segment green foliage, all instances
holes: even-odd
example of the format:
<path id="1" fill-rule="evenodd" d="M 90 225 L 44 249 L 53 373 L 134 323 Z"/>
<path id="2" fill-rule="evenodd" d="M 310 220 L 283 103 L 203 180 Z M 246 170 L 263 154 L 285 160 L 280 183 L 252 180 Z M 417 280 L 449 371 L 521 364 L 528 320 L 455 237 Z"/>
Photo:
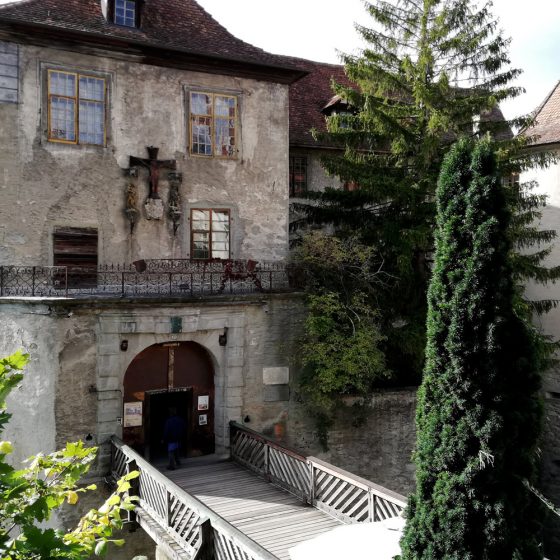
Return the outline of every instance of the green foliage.
<path id="1" fill-rule="evenodd" d="M 495 112 L 498 103 L 518 95 L 522 90 L 509 84 L 521 72 L 510 67 L 507 53 L 509 42 L 498 30 L 498 22 L 492 15 L 490 2 L 475 3 L 470 0 L 400 0 L 396 2 L 373 0 L 366 5 L 374 26 L 356 26 L 368 45 L 359 56 L 343 55 L 346 73 L 357 87 L 335 86 L 335 91 L 353 108 L 354 114 L 329 118 L 329 132 L 324 139 L 341 149 L 339 154 L 325 157 L 323 163 L 328 173 L 359 185 L 359 189 L 351 192 L 333 189 L 311 196 L 315 202 L 297 207 L 314 223 L 334 225 L 339 236 L 357 235 L 361 242 L 374 248 L 376 261 L 381 262 L 388 281 L 373 286 L 380 325 L 387 338 L 383 346 L 389 368 L 404 382 L 419 381 L 424 361 L 426 305 L 426 294 L 430 273 L 435 211 L 434 199 L 437 179 L 444 155 L 457 137 L 485 135 L 488 131 L 499 141 L 495 147 L 503 176 L 520 171 L 534 164 L 547 164 L 547 156 L 519 155 L 528 140 L 522 137 L 512 139 L 509 126 L 527 124 L 527 118 L 504 123 Z M 554 234 L 531 229 L 529 219 L 537 215 L 538 197 L 525 196 L 523 187 L 515 186 L 510 201 L 519 211 L 517 226 L 512 231 L 523 248 L 548 242 Z M 543 254 L 517 256 L 517 273 L 521 282 L 533 277 L 543 281 L 560 277 L 560 269 L 545 270 L 541 265 Z M 533 306 L 542 310 L 551 302 Z"/>
<path id="2" fill-rule="evenodd" d="M 539 531 L 540 523 L 536 502 L 525 486 L 535 478 L 536 448 L 541 423 L 539 362 L 535 349 L 535 333 L 515 311 L 516 290 L 511 260 L 512 242 L 509 232 L 511 215 L 490 141 L 477 142 L 475 146 L 461 139 L 445 159 L 438 186 L 435 267 L 428 294 L 426 365 L 417 408 L 416 491 L 410 499 L 407 524 L 402 542 L 402 560 L 495 560 L 504 558 L 516 560 L 542 560 Z"/>
<path id="3" fill-rule="evenodd" d="M 309 277 L 308 314 L 305 324 L 305 335 L 301 350 L 303 370 L 299 388 L 305 405 L 316 421 L 320 441 L 326 449 L 328 441 L 328 432 L 339 409 L 345 405 L 345 397 L 353 397 L 365 410 L 368 396 L 377 381 L 389 377 L 383 354 L 379 348 L 384 339 L 379 330 L 376 312 L 368 301 L 367 290 L 375 280 L 375 275 L 372 271 L 372 249 L 349 239 L 344 241 L 317 233 L 306 237 L 297 254 L 300 264 L 304 265 Z M 323 292 L 319 295 L 314 294 L 316 286 L 323 286 Z"/>
<path id="4" fill-rule="evenodd" d="M 80 478 L 87 473 L 98 449 L 84 446 L 82 442 L 68 443 L 64 449 L 50 454 L 39 454 L 29 459 L 25 467 L 17 470 L 6 461 L 7 457 L 13 450 L 12 442 L 0 441 L 0 555 L 3 560 L 36 560 L 59 559 L 78 560 L 87 558 L 94 554 L 100 556 L 106 554 L 109 542 L 121 546 L 125 541 L 111 538 L 114 530 L 123 528 L 121 512 L 134 509 L 135 498 L 126 495 L 130 487 L 129 480 L 138 476 L 137 472 L 131 473 L 119 482 L 117 490 L 98 510 L 92 509 L 81 520 L 77 528 L 67 534 L 60 530 L 42 528 L 41 523 L 50 519 L 52 512 L 64 504 L 75 505 L 81 493 L 97 489 L 94 484 L 83 488 L 77 486 Z M 0 361 L 0 434 L 11 417 L 6 410 L 6 397 L 23 379 L 22 371 L 28 360 L 28 355 L 18 352 Z"/>

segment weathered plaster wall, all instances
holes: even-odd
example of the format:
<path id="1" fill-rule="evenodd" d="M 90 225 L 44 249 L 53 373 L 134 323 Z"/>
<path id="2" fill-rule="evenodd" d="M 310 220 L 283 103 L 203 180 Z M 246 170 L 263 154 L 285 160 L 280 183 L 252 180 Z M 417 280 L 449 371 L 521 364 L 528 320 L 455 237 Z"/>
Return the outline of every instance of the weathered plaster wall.
<path id="1" fill-rule="evenodd" d="M 342 183 L 338 177 L 334 176 L 328 176 L 321 164 L 321 157 L 329 154 L 329 151 L 317 149 L 310 149 L 306 150 L 299 148 L 293 148 L 289 151 L 291 156 L 305 156 L 307 159 L 307 182 L 308 190 L 313 191 L 323 191 L 327 188 L 342 188 Z"/>
<path id="2" fill-rule="evenodd" d="M 41 450 L 50 451 L 68 441 L 85 438 L 90 434 L 92 444 L 104 444 L 114 434 L 122 434 L 117 419 L 122 416 L 122 390 L 126 370 L 136 355 L 153 344 L 168 342 L 193 341 L 204 347 L 211 357 L 215 372 L 215 430 L 217 453 L 227 453 L 230 419 L 241 422 L 248 413 L 256 430 L 271 425 L 288 406 L 289 391 L 270 392 L 263 379 L 263 368 L 290 366 L 291 339 L 296 335 L 303 308 L 301 295 L 259 296 L 236 299 L 225 297 L 205 302 L 176 303 L 88 302 L 54 300 L 49 303 L 34 301 L 0 305 L 0 319 L 6 325 L 0 343 L 0 356 L 22 347 L 32 353 L 33 361 L 18 399 L 24 403 L 11 428 L 13 439 L 26 445 L 18 458 Z M 104 445 L 100 452 L 98 473 L 102 474 L 107 465 L 108 449 Z M 182 319 L 182 332 L 173 334 L 171 320 L 174 316 Z M 227 326 L 227 346 L 219 346 L 219 337 Z M 28 423 L 28 415 L 41 414 L 41 420 L 33 424 Z M 123 352 L 119 345 L 126 338 L 129 350 Z M 288 378 L 281 389 L 287 389 Z M 26 436 L 32 430 L 32 438 Z"/>
<path id="3" fill-rule="evenodd" d="M 560 366 L 557 365 L 546 373 L 543 380 L 544 398 L 544 432 L 542 446 L 542 458 L 541 487 L 544 494 L 558 506 L 560 502 Z M 547 206 L 543 210 L 540 225 L 542 229 L 555 230 L 560 235 L 560 164 L 555 164 L 546 169 L 532 170 L 521 177 L 522 182 L 535 181 L 539 184 L 534 193 L 547 195 Z M 548 558 L 560 558 L 560 520 L 555 516 L 549 514 L 546 535 Z M 560 308 L 556 308 L 543 316 L 535 317 L 535 323 L 542 332 L 551 336 L 556 340 L 560 340 Z M 560 283 L 543 285 L 532 283 L 527 286 L 527 295 L 532 299 L 553 299 L 560 300 Z M 556 239 L 552 246 L 552 250 L 546 261 L 548 266 L 558 266 L 560 262 L 560 240 Z M 560 149 L 556 152 L 560 155 Z"/>
<path id="4" fill-rule="evenodd" d="M 99 227 L 100 262 L 128 262 L 141 258 L 188 257 L 190 252 L 188 213 L 192 206 L 230 208 L 232 215 L 232 258 L 276 259 L 285 257 L 287 246 L 288 192 L 288 86 L 273 83 L 149 66 L 53 49 L 22 46 L 20 50 L 20 105 L 0 104 L 0 190 L 4 199 L 0 210 L 1 236 L 0 264 L 52 264 L 52 231 L 55 226 Z M 47 143 L 46 94 L 46 68 L 98 73 L 108 79 L 108 144 L 106 148 Z M 232 93 L 238 96 L 240 149 L 236 161 L 188 155 L 187 93 L 189 89 Z M 147 157 L 147 145 L 160 147 L 159 159 L 176 159 L 178 170 L 183 173 L 183 222 L 175 238 L 167 215 L 160 221 L 145 219 L 143 207 L 148 191 L 146 172 L 142 170 L 138 180 L 125 177 L 123 171 L 129 164 L 129 156 Z M 134 234 L 130 236 L 124 213 L 124 191 L 130 181 L 137 183 L 142 217 Z M 166 173 L 161 172 L 161 198 L 167 203 L 168 187 Z"/>
<path id="5" fill-rule="evenodd" d="M 4 305 L 1 310 L 0 325 L 0 356 L 4 357 L 18 350 L 23 349 L 31 354 L 31 360 L 26 369 L 25 377 L 20 387 L 13 391 L 7 402 L 8 409 L 13 415 L 2 438 L 14 443 L 14 453 L 9 457 L 13 464 L 17 464 L 40 451 L 49 452 L 54 451 L 56 436 L 55 401 L 56 397 L 56 382 L 59 367 L 58 362 L 60 345 L 57 326 L 52 320 L 47 306 L 37 306 L 27 307 Z M 39 331 L 41 336 L 36 336 Z"/>

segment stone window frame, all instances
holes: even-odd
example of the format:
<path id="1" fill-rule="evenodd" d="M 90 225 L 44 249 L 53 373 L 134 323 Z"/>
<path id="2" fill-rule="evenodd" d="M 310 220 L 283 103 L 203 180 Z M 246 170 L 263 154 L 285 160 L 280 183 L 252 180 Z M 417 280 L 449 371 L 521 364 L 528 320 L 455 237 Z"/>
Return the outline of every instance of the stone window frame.
<path id="1" fill-rule="evenodd" d="M 186 111 L 185 109 L 186 133 L 186 152 L 190 157 L 211 160 L 233 161 L 242 160 L 242 118 L 241 120 L 243 96 L 241 91 L 224 88 L 214 88 L 202 85 L 189 85 L 184 88 Z M 191 95 L 196 93 L 217 96 L 230 97 L 235 98 L 235 143 L 233 155 L 202 154 L 193 152 L 192 131 Z M 212 126 L 211 138 L 212 144 L 212 152 L 214 152 L 214 127 Z M 210 117 L 215 118 L 212 114 Z"/>
<path id="2" fill-rule="evenodd" d="M 64 64 L 49 63 L 42 62 L 40 65 L 41 89 L 41 129 L 42 127 L 41 143 L 52 148 L 70 146 L 77 149 L 84 149 L 105 150 L 111 146 L 112 136 L 111 122 L 112 96 L 114 77 L 113 72 L 101 71 L 95 69 L 71 66 Z M 84 77 L 103 79 L 105 83 L 104 126 L 105 131 L 103 144 L 79 143 L 79 130 L 77 130 L 76 141 L 69 141 L 50 139 L 49 104 L 49 71 L 69 73 Z M 76 118 L 78 118 L 78 111 L 76 111 Z"/>

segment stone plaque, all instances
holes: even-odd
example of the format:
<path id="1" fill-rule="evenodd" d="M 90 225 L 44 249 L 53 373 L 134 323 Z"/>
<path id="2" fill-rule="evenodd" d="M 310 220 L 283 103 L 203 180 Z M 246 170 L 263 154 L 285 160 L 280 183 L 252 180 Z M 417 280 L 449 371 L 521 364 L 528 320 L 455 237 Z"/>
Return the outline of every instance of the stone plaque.
<path id="1" fill-rule="evenodd" d="M 263 383 L 266 385 L 281 385 L 289 383 L 289 367 L 269 367 L 267 368 L 263 368 Z"/>
<path id="2" fill-rule="evenodd" d="M 271 402 L 288 401 L 290 396 L 289 385 L 285 384 L 283 385 L 265 385 L 264 396 L 264 402 Z"/>
<path id="3" fill-rule="evenodd" d="M 170 318 L 171 326 L 171 333 L 175 334 L 183 332 L 182 331 L 182 317 L 172 317 Z"/>
<path id="4" fill-rule="evenodd" d="M 148 220 L 162 220 L 164 212 L 164 207 L 162 199 L 158 199 L 148 198 L 144 206 L 146 214 Z"/>

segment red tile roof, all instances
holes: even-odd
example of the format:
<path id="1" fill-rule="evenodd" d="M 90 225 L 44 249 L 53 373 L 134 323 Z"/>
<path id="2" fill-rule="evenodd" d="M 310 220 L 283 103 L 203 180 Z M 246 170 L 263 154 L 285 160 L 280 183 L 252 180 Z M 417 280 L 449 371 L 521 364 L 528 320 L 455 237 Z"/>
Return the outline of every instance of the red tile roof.
<path id="1" fill-rule="evenodd" d="M 101 0 L 20 0 L 0 7 L 0 25 L 19 24 L 67 33 L 72 32 L 91 37 L 110 39 L 106 44 L 109 48 L 121 41 L 134 45 L 140 45 L 179 51 L 184 53 L 284 69 L 293 69 L 285 57 L 268 53 L 233 36 L 194 0 L 149 0 L 143 4 L 141 29 L 120 26 L 106 20 L 101 10 Z"/>
<path id="2" fill-rule="evenodd" d="M 531 144 L 535 146 L 560 143 L 560 80 L 540 106 L 535 110 L 535 124 L 522 132 L 525 136 L 535 137 L 535 141 Z"/>
<path id="3" fill-rule="evenodd" d="M 316 62 L 303 59 L 290 58 L 291 63 L 309 73 L 307 75 L 290 86 L 290 142 L 291 146 L 314 147 L 333 147 L 325 140 L 316 142 L 311 133 L 312 129 L 322 132 L 326 131 L 325 115 L 322 110 L 339 102 L 340 98 L 334 95 L 331 85 L 333 81 L 348 86 L 354 85 L 346 76 L 343 66 Z M 492 110 L 482 114 L 480 120 L 482 124 L 487 124 L 496 140 L 508 140 L 513 138 L 512 132 L 499 106 L 495 106 Z"/>
<path id="4" fill-rule="evenodd" d="M 315 141 L 310 131 L 314 129 L 322 132 L 326 131 L 325 117 L 322 111 L 333 98 L 332 81 L 346 85 L 352 85 L 346 76 L 344 66 L 317 62 L 302 59 L 286 57 L 293 65 L 310 73 L 290 86 L 290 144 L 294 146 L 304 146 L 323 147 L 329 145 Z"/>

